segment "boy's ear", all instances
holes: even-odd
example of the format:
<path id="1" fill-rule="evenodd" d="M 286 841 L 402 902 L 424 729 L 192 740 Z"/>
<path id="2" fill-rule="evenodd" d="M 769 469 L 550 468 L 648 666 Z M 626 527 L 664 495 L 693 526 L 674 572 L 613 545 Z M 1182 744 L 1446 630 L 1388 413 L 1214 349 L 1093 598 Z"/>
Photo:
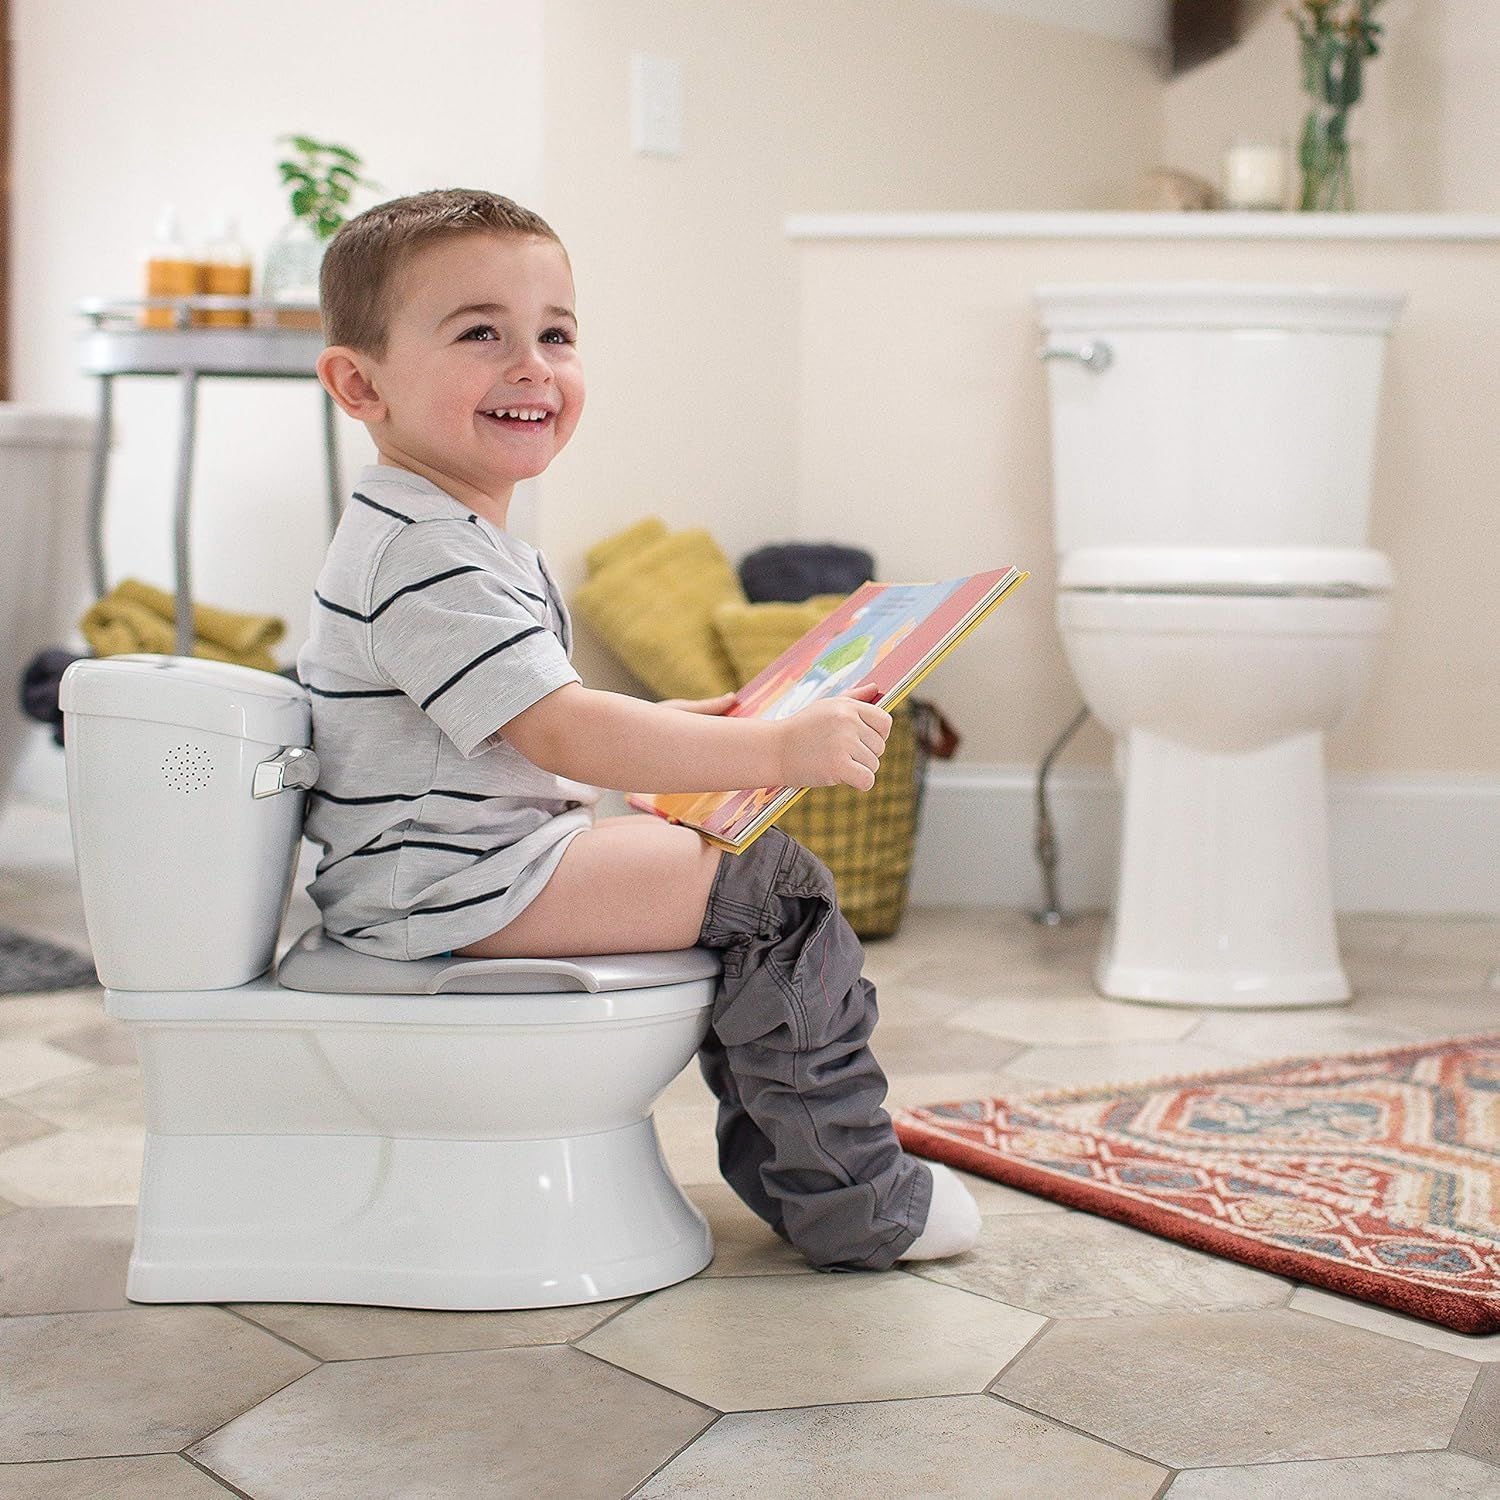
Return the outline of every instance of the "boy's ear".
<path id="1" fill-rule="evenodd" d="M 321 383 L 344 412 L 360 422 L 380 421 L 385 416 L 386 405 L 369 376 L 366 359 L 358 351 L 344 346 L 329 346 L 322 351 L 316 363 L 316 370 Z"/>

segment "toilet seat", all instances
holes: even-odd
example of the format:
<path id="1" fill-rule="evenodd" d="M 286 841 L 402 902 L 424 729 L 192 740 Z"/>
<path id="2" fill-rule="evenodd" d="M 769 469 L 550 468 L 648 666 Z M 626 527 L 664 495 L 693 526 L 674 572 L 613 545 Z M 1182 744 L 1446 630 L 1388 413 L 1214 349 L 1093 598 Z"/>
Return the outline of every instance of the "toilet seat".
<path id="1" fill-rule="evenodd" d="M 1369 548 L 1217 548 L 1102 547 L 1076 549 L 1062 556 L 1057 588 L 1070 592 L 1341 599 L 1386 594 L 1393 588 L 1393 572 L 1386 555 Z"/>
<path id="2" fill-rule="evenodd" d="M 315 925 L 281 958 L 274 983 L 268 976 L 231 990 L 148 992 L 110 990 L 109 1013 L 127 1021 L 183 1021 L 200 1018 L 221 1022 L 280 1021 L 428 1026 L 472 1022 L 493 1025 L 557 1025 L 639 1020 L 700 1011 L 705 1001 L 694 981 L 715 979 L 722 967 L 715 952 L 701 948 L 655 953 L 548 959 L 497 959 L 438 957 L 409 961 L 384 959 L 357 952 L 329 938 Z"/>

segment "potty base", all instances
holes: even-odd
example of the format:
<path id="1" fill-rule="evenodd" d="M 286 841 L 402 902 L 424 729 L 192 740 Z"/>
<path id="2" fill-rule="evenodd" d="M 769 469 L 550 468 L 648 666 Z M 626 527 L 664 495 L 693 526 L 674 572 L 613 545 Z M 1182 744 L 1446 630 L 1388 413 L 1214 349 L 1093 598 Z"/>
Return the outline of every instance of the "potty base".
<path id="1" fill-rule="evenodd" d="M 644 1293 L 686 1279 L 710 1262 L 713 1244 L 705 1221 L 670 1176 L 650 1117 L 621 1129 L 565 1139 L 462 1141 L 342 1135 L 147 1135 L 135 1247 L 127 1280 L 127 1297 L 138 1302 L 312 1302 L 459 1310 L 523 1309 L 585 1303 Z"/>

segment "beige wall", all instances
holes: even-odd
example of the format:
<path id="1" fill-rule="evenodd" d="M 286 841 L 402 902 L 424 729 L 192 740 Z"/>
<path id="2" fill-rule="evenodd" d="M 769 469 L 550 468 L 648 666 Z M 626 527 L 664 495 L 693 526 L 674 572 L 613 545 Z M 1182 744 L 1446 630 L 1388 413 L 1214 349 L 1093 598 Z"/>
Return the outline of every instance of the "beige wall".
<path id="1" fill-rule="evenodd" d="M 925 579 L 1013 562 L 1034 576 L 932 679 L 932 694 L 966 735 L 962 759 L 1000 765 L 1033 764 L 1079 703 L 1053 621 L 1054 582 L 1047 408 L 1031 289 L 1040 282 L 1210 278 L 1323 282 L 1404 289 L 1409 299 L 1390 347 L 1377 443 L 1371 543 L 1391 556 L 1397 576 L 1395 621 L 1388 650 L 1364 706 L 1330 743 L 1331 767 L 1344 773 L 1500 772 L 1500 613 L 1497 609 L 1495 496 L 1500 493 L 1500 429 L 1493 420 L 1500 327 L 1493 244 L 1123 241 L 809 243 L 802 250 L 801 524 L 865 538 L 889 571 Z M 1093 725 L 1068 756 L 1073 763 L 1104 762 L 1108 739 Z"/>
<path id="2" fill-rule="evenodd" d="M 1388 0 L 1378 15 L 1386 28 L 1381 54 L 1367 64 L 1365 95 L 1350 117 L 1355 142 L 1357 206 L 1374 211 L 1492 212 L 1500 209 L 1500 110 L 1496 101 L 1496 81 L 1500 74 L 1500 6 L 1493 0 Z M 1283 0 L 1248 0 L 1250 26 L 1240 46 L 1169 84 L 1164 89 L 1164 159 L 1216 180 L 1221 149 L 1237 135 L 1286 140 L 1292 152 L 1307 105 L 1301 87 L 1297 37 Z"/>
<path id="3" fill-rule="evenodd" d="M 12 204 L 15 391 L 24 403 L 93 410 L 96 384 L 77 370 L 78 300 L 140 295 L 138 252 L 148 242 L 162 202 L 175 201 L 189 236 L 207 238 L 219 214 L 233 212 L 257 261 L 289 215 L 276 167 L 285 149 L 277 137 L 302 131 L 358 149 L 381 186 L 354 206 L 436 185 L 480 184 L 530 200 L 540 192 L 542 0 L 434 0 L 420 8 L 382 7 L 377 26 L 359 0 L 260 0 L 246 7 L 177 0 L 11 0 L 16 84 Z M 305 635 L 311 592 L 326 541 L 320 404 L 313 381 L 206 381 L 200 397 L 193 519 L 194 594 L 202 600 L 283 616 L 289 627 L 285 660 Z M 112 578 L 130 573 L 168 588 L 179 403 L 171 380 L 118 381 L 107 537 Z M 374 452 L 362 427 L 339 417 L 347 480 Z"/>
<path id="4" fill-rule="evenodd" d="M 725 0 L 708 6 L 692 0 L 548 0 L 546 23 L 545 211 L 568 244 L 575 268 L 590 393 L 588 411 L 572 445 L 543 480 L 541 540 L 569 587 L 578 581 L 587 545 L 653 510 L 676 526 L 708 526 L 731 556 L 794 534 L 865 540 L 833 513 L 794 508 L 797 373 L 795 256 L 782 231 L 786 213 L 807 209 L 1105 207 L 1126 202 L 1138 173 L 1156 159 L 1160 92 L 1152 54 L 1137 46 L 931 0 Z M 677 160 L 632 155 L 628 136 L 629 54 L 639 51 L 680 60 L 685 77 L 685 154 Z M 589 681 L 625 682 L 581 629 L 579 661 Z"/>

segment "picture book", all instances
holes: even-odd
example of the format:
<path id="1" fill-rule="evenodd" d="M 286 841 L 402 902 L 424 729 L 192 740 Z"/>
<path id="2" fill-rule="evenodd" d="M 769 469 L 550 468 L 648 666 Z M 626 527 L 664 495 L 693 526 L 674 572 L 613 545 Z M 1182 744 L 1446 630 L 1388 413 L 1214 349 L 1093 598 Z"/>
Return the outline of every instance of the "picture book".
<path id="1" fill-rule="evenodd" d="M 916 584 L 866 583 L 740 690 L 726 716 L 783 719 L 819 699 L 846 693 L 867 682 L 880 689 L 875 703 L 889 711 L 1028 575 L 1012 567 L 934 583 Z M 694 829 L 716 846 L 737 853 L 745 848 L 803 794 L 806 788 L 766 787 L 747 790 L 629 796 L 628 805 Z"/>

